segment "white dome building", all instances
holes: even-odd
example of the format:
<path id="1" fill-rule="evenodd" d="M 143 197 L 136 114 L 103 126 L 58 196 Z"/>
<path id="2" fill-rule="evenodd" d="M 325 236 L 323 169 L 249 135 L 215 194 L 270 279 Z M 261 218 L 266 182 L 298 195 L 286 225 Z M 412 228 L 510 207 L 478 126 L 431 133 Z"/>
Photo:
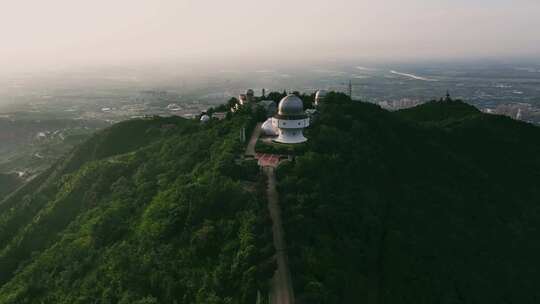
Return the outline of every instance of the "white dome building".
<path id="1" fill-rule="evenodd" d="M 273 126 L 278 132 L 278 137 L 273 141 L 288 144 L 295 144 L 307 141 L 303 134 L 303 129 L 309 126 L 309 119 L 304 112 L 303 102 L 297 95 L 289 94 L 280 101 L 278 108 L 278 113 L 273 117 L 272 122 Z"/>
<path id="2" fill-rule="evenodd" d="M 266 136 L 278 136 L 278 130 L 274 127 L 273 122 L 273 118 L 269 118 L 263 123 L 261 127 L 262 133 Z"/>
<path id="3" fill-rule="evenodd" d="M 238 99 L 239 99 L 240 106 L 241 105 L 246 105 L 250 103 L 254 102 L 255 96 L 254 98 L 254 93 L 253 89 L 248 89 L 245 94 L 240 94 Z"/>
<path id="4" fill-rule="evenodd" d="M 328 92 L 325 90 L 319 90 L 316 92 L 315 99 L 315 105 L 317 106 L 321 104 L 324 100 L 325 99 Z"/>
<path id="5" fill-rule="evenodd" d="M 205 123 L 209 121 L 210 121 L 211 117 L 206 114 L 205 114 L 201 116 L 200 121 L 201 123 Z"/>

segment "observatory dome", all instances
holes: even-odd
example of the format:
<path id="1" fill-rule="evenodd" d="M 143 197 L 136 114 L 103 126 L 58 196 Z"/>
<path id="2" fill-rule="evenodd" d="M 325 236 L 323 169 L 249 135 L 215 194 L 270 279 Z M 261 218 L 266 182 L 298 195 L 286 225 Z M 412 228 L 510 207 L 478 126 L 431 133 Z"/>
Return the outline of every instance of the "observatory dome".
<path id="1" fill-rule="evenodd" d="M 264 135 L 271 136 L 276 136 L 278 135 L 278 131 L 276 127 L 272 124 L 272 118 L 269 118 L 262 124 L 261 129 Z"/>
<path id="2" fill-rule="evenodd" d="M 324 100 L 327 95 L 328 92 L 325 90 L 319 90 L 316 92 L 315 99 L 315 103 L 318 104 Z"/>
<path id="3" fill-rule="evenodd" d="M 283 98 L 280 102 L 278 108 L 278 115 L 283 116 L 293 116 L 304 115 L 304 111 L 303 102 L 299 97 L 293 94 L 289 94 L 289 95 Z"/>
<path id="4" fill-rule="evenodd" d="M 297 95 L 290 94 L 281 100 L 278 107 L 278 114 L 272 118 L 272 126 L 277 130 L 278 136 L 273 141 L 286 144 L 298 144 L 307 141 L 303 134 L 303 129 L 309 126 L 310 119 L 304 112 L 303 102 Z"/>
<path id="5" fill-rule="evenodd" d="M 209 121 L 210 119 L 211 118 L 207 115 L 205 114 L 201 116 L 200 121 L 200 122 L 205 123 Z"/>

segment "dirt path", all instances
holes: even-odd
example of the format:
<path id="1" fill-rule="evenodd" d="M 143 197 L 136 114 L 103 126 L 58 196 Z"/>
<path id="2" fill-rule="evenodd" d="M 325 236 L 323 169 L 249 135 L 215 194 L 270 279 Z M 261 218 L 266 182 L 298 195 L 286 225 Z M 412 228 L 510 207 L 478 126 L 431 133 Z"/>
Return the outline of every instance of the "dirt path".
<path id="1" fill-rule="evenodd" d="M 270 295 L 270 304 L 294 304 L 294 296 L 290 271 L 288 267 L 288 261 L 286 251 L 286 244 L 284 238 L 283 227 L 281 219 L 281 211 L 279 205 L 279 197 L 276 188 L 275 168 L 271 167 L 264 167 L 263 169 L 268 179 L 268 187 L 267 191 L 268 199 L 268 206 L 273 223 L 273 240 L 276 251 L 277 269 L 272 280 L 272 285 Z"/>
<path id="2" fill-rule="evenodd" d="M 252 135 L 248 144 L 246 148 L 245 155 L 255 157 L 256 154 L 255 149 L 256 144 L 258 139 L 260 136 L 262 123 L 258 123 L 253 131 Z"/>
<path id="3" fill-rule="evenodd" d="M 288 267 L 288 261 L 286 251 L 286 246 L 281 218 L 281 212 L 279 204 L 279 198 L 276 186 L 275 168 L 279 163 L 279 155 L 263 154 L 257 155 L 255 148 L 257 141 L 260 136 L 262 123 L 258 123 L 253 132 L 245 152 L 245 156 L 251 156 L 258 159 L 259 167 L 260 165 L 267 177 L 268 183 L 267 193 L 268 199 L 268 207 L 273 224 L 272 228 L 274 245 L 276 252 L 277 269 L 271 281 L 271 288 L 269 296 L 270 304 L 294 304 L 294 295 L 290 271 Z"/>

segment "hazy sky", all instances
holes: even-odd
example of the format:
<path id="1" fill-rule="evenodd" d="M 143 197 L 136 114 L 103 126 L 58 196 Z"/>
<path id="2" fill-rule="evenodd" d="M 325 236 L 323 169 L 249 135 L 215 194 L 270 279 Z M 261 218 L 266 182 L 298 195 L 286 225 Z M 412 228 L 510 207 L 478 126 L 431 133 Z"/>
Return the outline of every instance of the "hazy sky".
<path id="1" fill-rule="evenodd" d="M 195 58 L 200 60 L 205 58 L 224 59 L 240 58 L 281 61 L 306 60 L 331 60 L 349 58 L 396 60 L 507 56 L 532 56 L 540 53 L 540 0 L 275 0 L 269 1 L 255 0 L 50 0 L 0 0 L 0 69 L 4 70 L 77 65 L 140 63 Z"/>

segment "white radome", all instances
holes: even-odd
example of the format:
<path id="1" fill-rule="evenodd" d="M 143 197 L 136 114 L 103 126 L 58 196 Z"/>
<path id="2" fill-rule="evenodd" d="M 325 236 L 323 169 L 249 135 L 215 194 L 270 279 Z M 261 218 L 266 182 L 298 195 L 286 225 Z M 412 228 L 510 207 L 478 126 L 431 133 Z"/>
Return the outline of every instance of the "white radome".
<path id="1" fill-rule="evenodd" d="M 261 129 L 264 135 L 269 136 L 276 136 L 278 135 L 278 131 L 274 126 L 272 122 L 273 118 L 269 118 L 262 124 Z"/>
<path id="2" fill-rule="evenodd" d="M 205 123 L 209 121 L 210 119 L 211 118 L 207 115 L 205 114 L 201 116 L 200 121 L 201 123 Z"/>
<path id="3" fill-rule="evenodd" d="M 315 105 L 318 105 L 322 103 L 326 97 L 326 96 L 328 92 L 325 90 L 319 90 L 316 92 L 315 99 Z"/>

